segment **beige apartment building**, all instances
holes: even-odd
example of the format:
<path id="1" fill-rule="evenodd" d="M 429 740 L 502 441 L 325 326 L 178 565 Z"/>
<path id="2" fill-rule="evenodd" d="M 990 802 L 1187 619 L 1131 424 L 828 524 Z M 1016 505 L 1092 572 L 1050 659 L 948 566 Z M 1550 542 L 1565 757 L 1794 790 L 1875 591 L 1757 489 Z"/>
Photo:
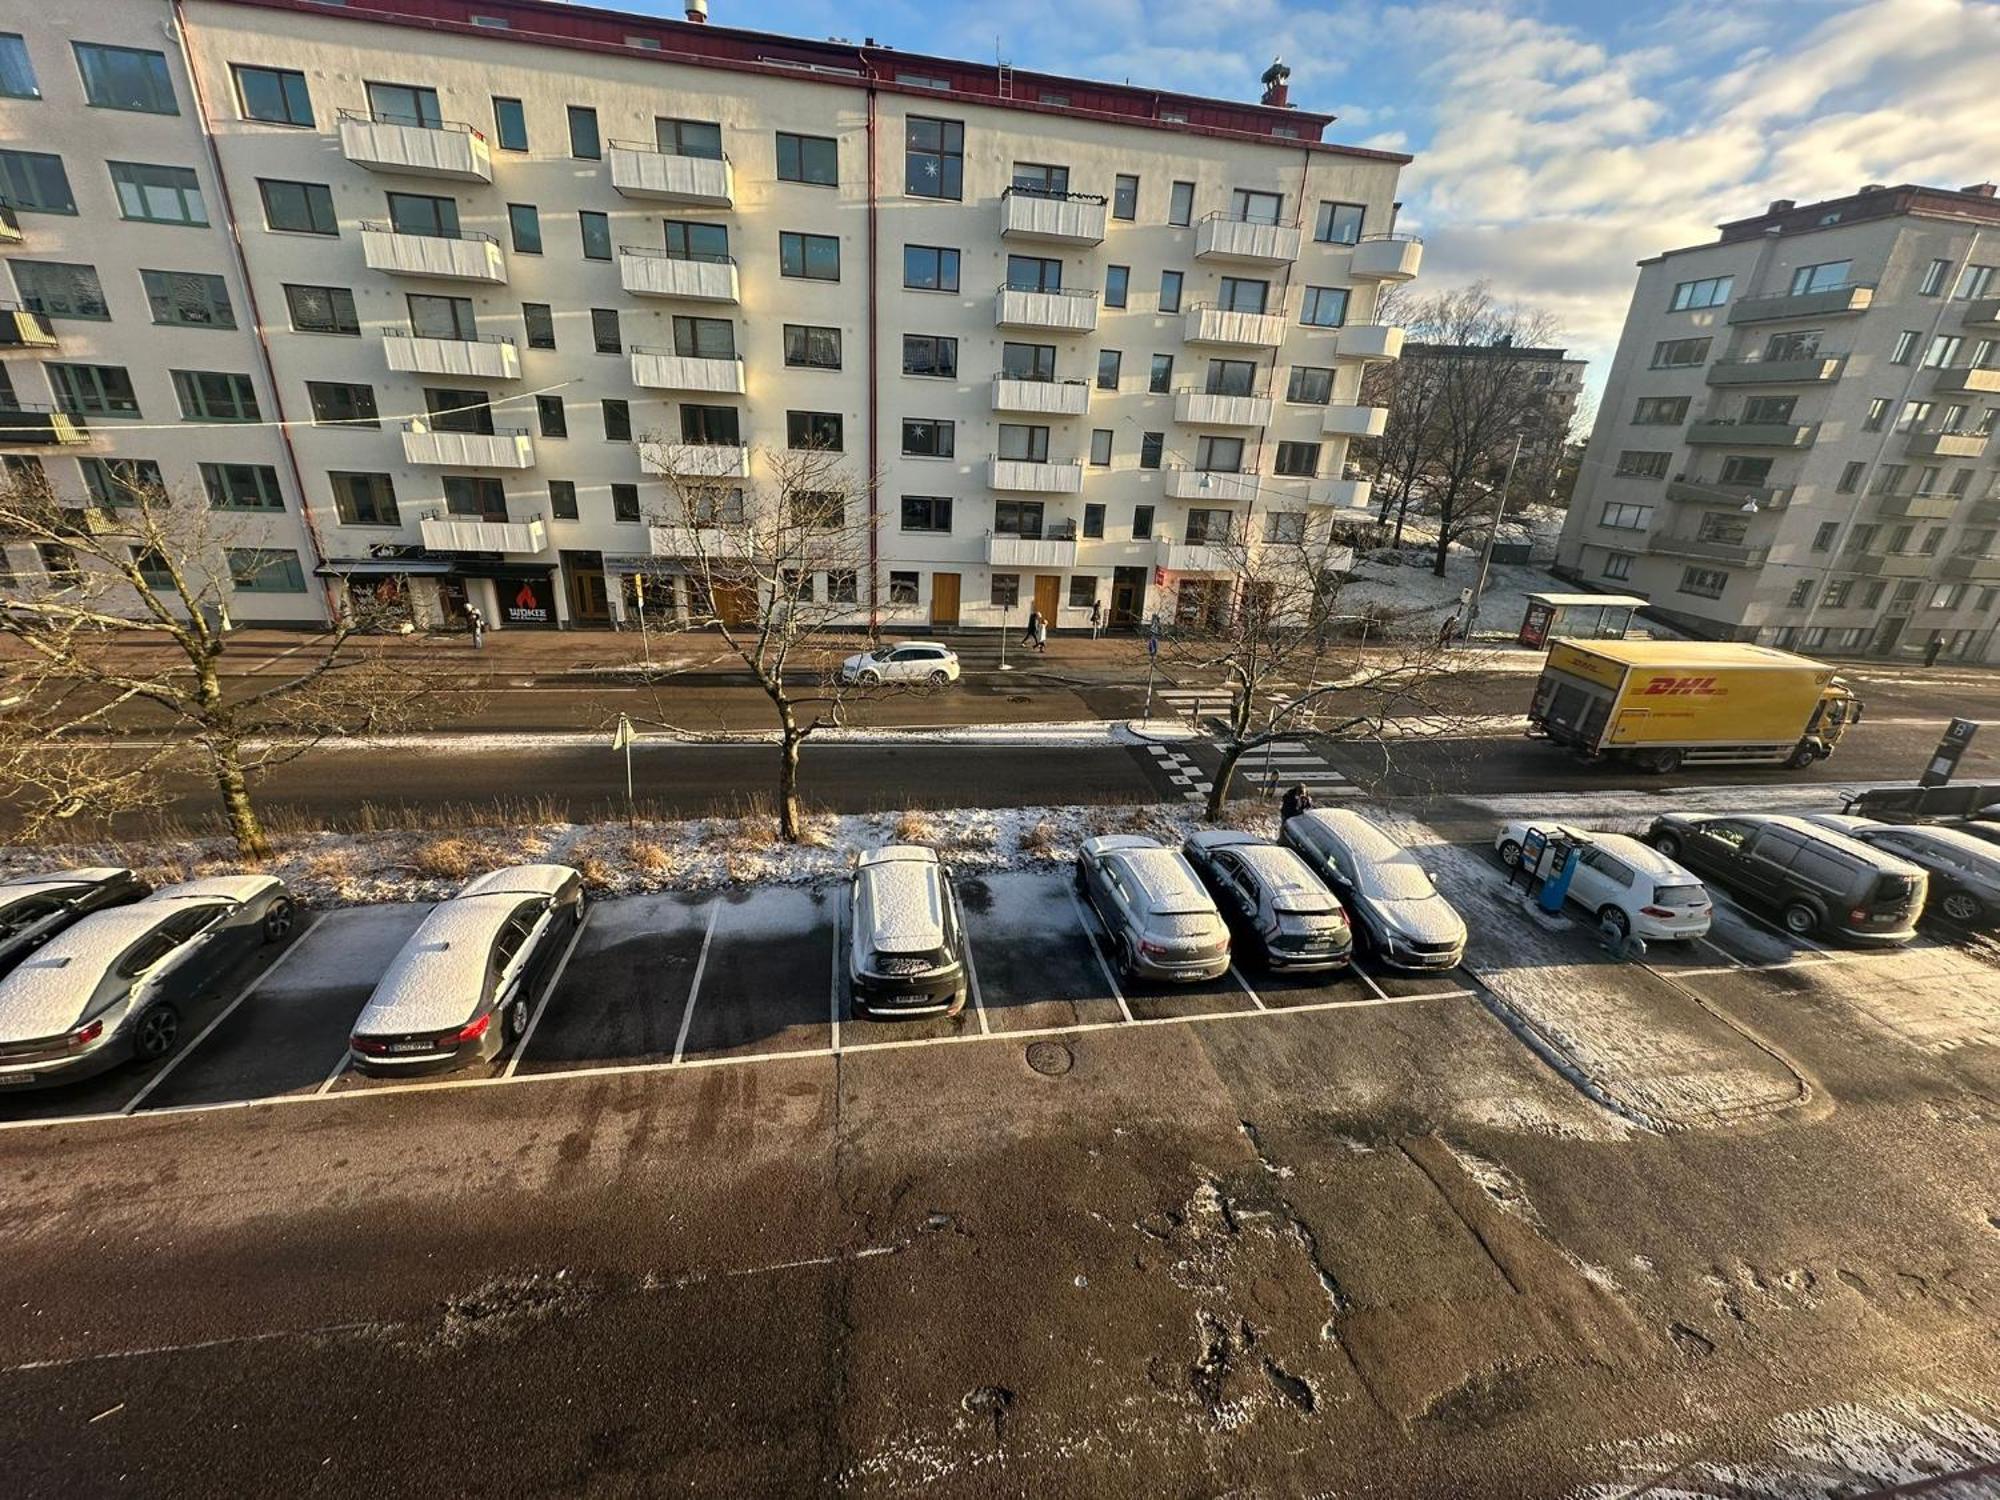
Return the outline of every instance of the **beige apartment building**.
<path id="1" fill-rule="evenodd" d="M 1676 250 L 1644 262 L 1560 543 L 1559 570 L 1587 585 L 1648 596 L 1662 618 L 1701 634 L 1837 655 L 1923 655 L 1934 641 L 1947 659 L 1994 661 L 2000 617 L 2000 467 L 1993 430 L 2000 421 L 2000 207 L 1991 183 L 1960 189 L 1869 185 L 1853 195 L 1803 206 L 1783 199 L 1758 216 L 1722 226 L 1716 243 Z"/>
<path id="2" fill-rule="evenodd" d="M 1285 107 L 1281 81 L 1257 104 L 1201 99 L 849 45 L 521 0 L 49 0 L 0 32 L 0 176 L 11 315 L 1 323 L 0 454 L 86 499 L 102 465 L 145 460 L 171 488 L 201 487 L 255 531 L 230 558 L 241 619 L 320 622 L 360 593 L 403 592 L 426 623 L 478 606 L 494 625 L 603 625 L 686 602 L 662 474 L 700 471 L 754 490 L 774 451 L 831 446 L 870 486 L 877 552 L 865 574 L 815 579 L 859 624 L 899 631 L 1019 622 L 1033 603 L 1061 627 L 1168 616 L 1230 590 L 1222 539 L 1291 539 L 1369 504 L 1345 450 L 1385 420 L 1359 397 L 1364 367 L 1399 356 L 1402 330 L 1374 321 L 1380 289 L 1417 274 L 1421 245 L 1396 230 L 1399 155 L 1324 142 L 1332 117 Z M 16 587 L 33 582 L 49 560 L 6 550 Z"/>

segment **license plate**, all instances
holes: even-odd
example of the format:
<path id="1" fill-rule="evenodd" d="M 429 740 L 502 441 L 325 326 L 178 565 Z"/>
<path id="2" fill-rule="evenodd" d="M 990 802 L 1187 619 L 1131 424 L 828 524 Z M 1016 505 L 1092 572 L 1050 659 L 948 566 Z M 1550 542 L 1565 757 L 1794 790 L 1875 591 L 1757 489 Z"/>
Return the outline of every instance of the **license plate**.
<path id="1" fill-rule="evenodd" d="M 423 1040 L 404 1040 L 390 1043 L 387 1050 L 392 1053 L 416 1053 L 434 1050 L 434 1043 Z"/>

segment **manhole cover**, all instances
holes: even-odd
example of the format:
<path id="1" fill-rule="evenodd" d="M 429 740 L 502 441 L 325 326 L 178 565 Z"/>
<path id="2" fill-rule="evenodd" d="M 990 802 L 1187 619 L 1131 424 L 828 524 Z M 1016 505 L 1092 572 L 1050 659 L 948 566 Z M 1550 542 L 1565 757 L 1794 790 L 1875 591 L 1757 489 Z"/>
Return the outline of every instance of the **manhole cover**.
<path id="1" fill-rule="evenodd" d="M 1017 694 L 1009 696 L 1008 701 L 1012 703 L 1026 703 L 1032 701 L 1028 695 Z"/>
<path id="2" fill-rule="evenodd" d="M 1036 1041 L 1026 1048 L 1026 1060 L 1031 1069 L 1041 1074 L 1054 1077 L 1066 1074 L 1073 1065 L 1073 1056 L 1067 1045 L 1052 1041 Z"/>

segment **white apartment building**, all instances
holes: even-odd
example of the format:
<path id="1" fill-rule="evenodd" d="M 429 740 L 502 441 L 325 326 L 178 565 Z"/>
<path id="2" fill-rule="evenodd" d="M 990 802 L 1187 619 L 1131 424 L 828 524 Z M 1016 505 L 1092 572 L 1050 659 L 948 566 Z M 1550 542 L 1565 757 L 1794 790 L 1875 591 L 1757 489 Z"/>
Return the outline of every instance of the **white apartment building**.
<path id="1" fill-rule="evenodd" d="M 478 605 L 494 625 L 609 625 L 673 595 L 676 529 L 661 526 L 664 469 L 697 465 L 755 489 L 761 454 L 831 444 L 868 477 L 878 545 L 870 576 L 816 579 L 864 624 L 899 630 L 1020 621 L 1032 602 L 1061 627 L 1085 624 L 1095 601 L 1114 625 L 1198 606 L 1232 584 L 1212 547 L 1223 536 L 1288 538 L 1369 503 L 1345 450 L 1385 420 L 1359 399 L 1363 368 L 1398 356 L 1402 330 L 1374 321 L 1379 290 L 1417 274 L 1421 245 L 1396 231 L 1398 155 L 1323 142 L 1331 118 L 1270 103 L 1236 104 L 900 53 L 522 0 L 47 0 L 0 32 L 0 188 L 13 316 L 1 324 L 0 452 L 87 496 L 93 465 L 145 459 L 172 488 L 202 484 L 257 529 L 233 567 L 241 619 L 321 623 L 358 591 L 403 590 L 427 622 Z M 44 565 L 16 543 L 6 565 L 18 579 Z"/>
<path id="2" fill-rule="evenodd" d="M 1837 655 L 1922 655 L 1934 641 L 1948 659 L 1994 661 L 2000 620 L 2000 464 L 1993 432 L 2000 419 L 2000 204 L 1990 183 L 1959 190 L 1871 185 L 1850 196 L 1802 206 L 1780 199 L 1761 215 L 1721 226 L 1718 242 L 1669 252 L 1644 263 L 1560 543 L 1558 571 L 1589 585 L 1645 595 L 1662 618 L 1701 634 Z"/>

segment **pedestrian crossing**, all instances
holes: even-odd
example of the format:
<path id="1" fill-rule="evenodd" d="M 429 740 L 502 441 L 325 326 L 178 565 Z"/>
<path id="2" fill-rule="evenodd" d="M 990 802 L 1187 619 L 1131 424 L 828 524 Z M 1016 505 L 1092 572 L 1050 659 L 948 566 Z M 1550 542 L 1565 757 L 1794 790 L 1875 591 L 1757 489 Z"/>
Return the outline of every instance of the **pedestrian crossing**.
<path id="1" fill-rule="evenodd" d="M 1293 740 L 1279 740 L 1247 752 L 1237 765 L 1233 790 L 1236 795 L 1278 797 L 1294 785 L 1303 785 L 1315 799 L 1358 795 L 1359 790 L 1308 744 Z M 1214 768 L 1219 765 L 1219 753 L 1213 745 L 1203 744 L 1199 760 L 1191 748 L 1151 743 L 1147 748 L 1167 780 L 1187 802 L 1204 802 L 1212 791 Z"/>
<path id="2" fill-rule="evenodd" d="M 1177 747 L 1155 743 L 1147 746 L 1167 780 L 1178 789 L 1184 800 L 1191 802 L 1203 802 L 1212 790 L 1212 781 L 1191 755 Z"/>
<path id="3" fill-rule="evenodd" d="M 1154 696 L 1165 716 L 1194 721 L 1213 715 L 1226 713 L 1235 704 L 1235 689 L 1227 684 L 1207 687 L 1169 687 L 1156 690 Z"/>

